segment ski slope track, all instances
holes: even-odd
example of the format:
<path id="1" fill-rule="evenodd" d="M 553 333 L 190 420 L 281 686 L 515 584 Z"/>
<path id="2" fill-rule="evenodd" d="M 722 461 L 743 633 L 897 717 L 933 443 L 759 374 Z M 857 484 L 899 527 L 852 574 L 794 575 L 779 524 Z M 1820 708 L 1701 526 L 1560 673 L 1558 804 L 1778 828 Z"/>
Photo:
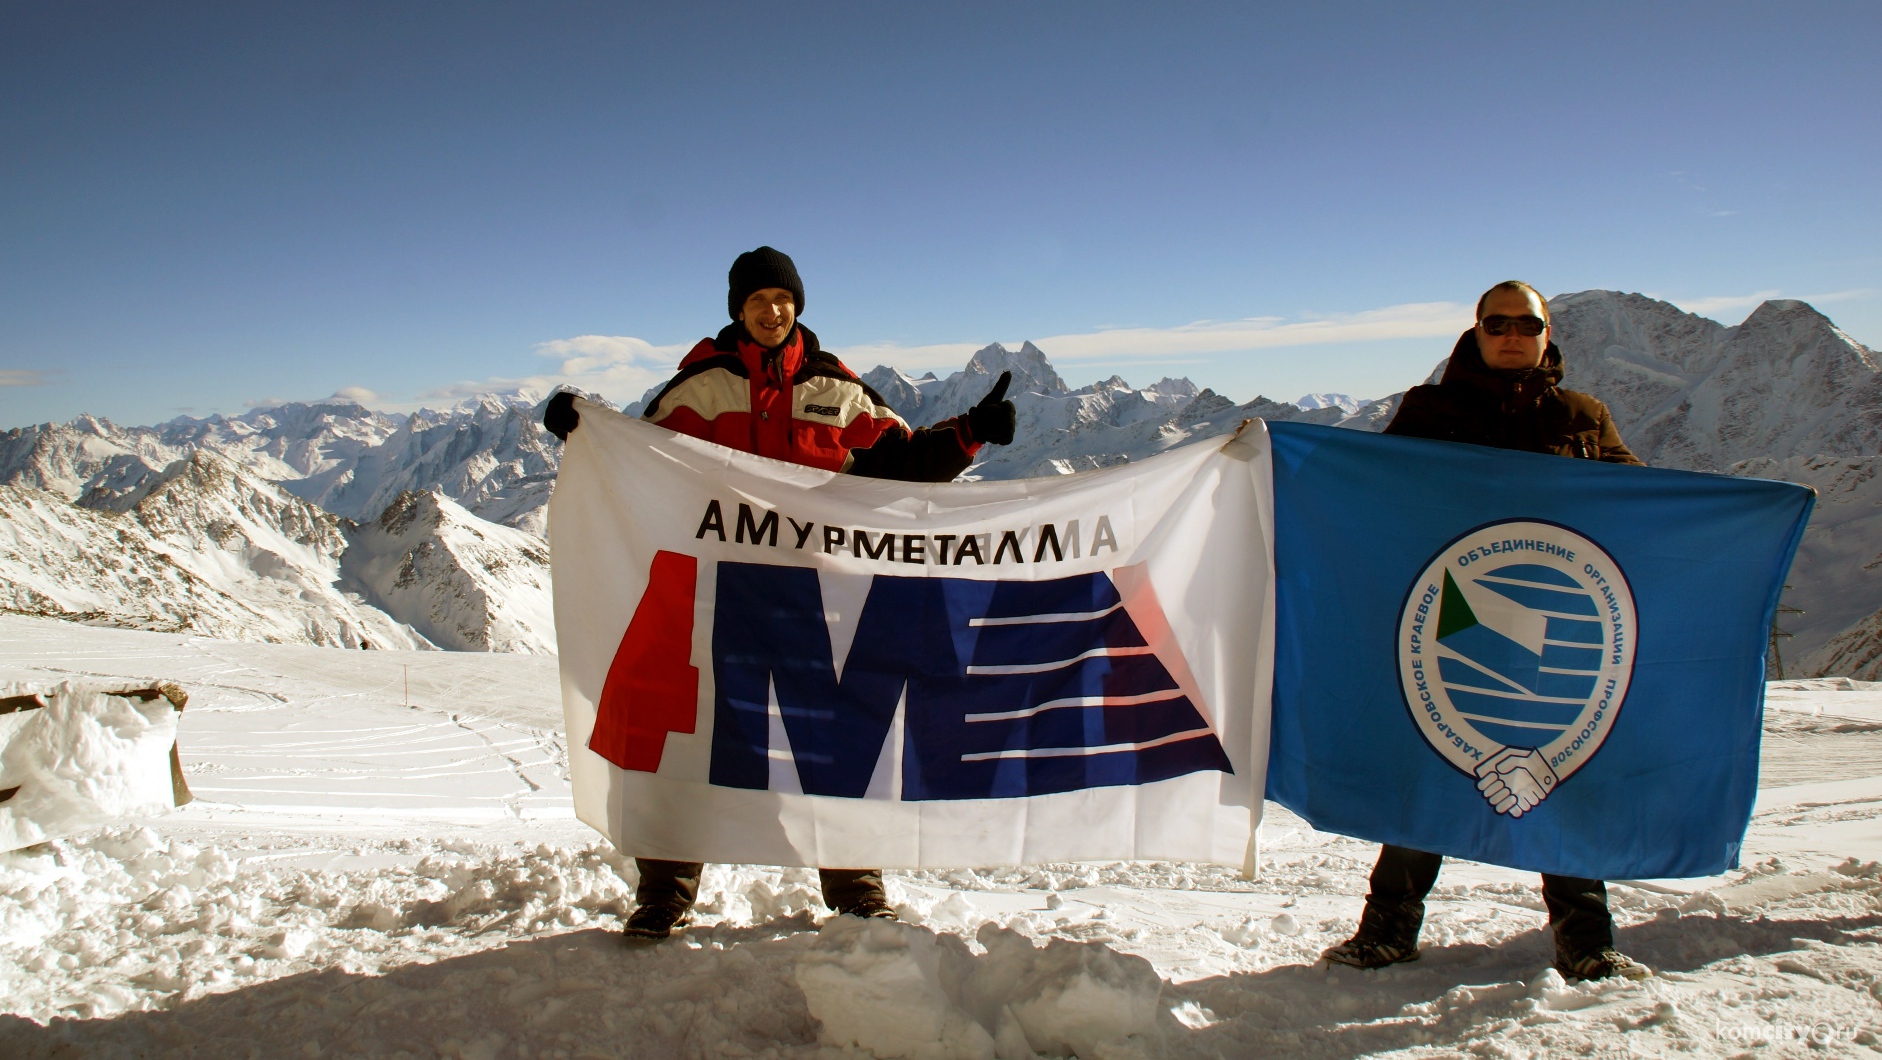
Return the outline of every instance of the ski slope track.
<path id="1" fill-rule="evenodd" d="M 59 1057 L 1082 1057 L 1086 1058 L 1873 1055 L 1882 1040 L 1882 685 L 1847 680 L 1783 681 L 1770 686 L 1761 789 L 1742 870 L 1711 879 L 1611 883 L 1620 946 L 1659 970 L 1648 982 L 1567 984 L 1554 971 L 1536 875 L 1451 861 L 1430 900 L 1421 961 L 1371 973 L 1327 966 L 1316 955 L 1354 928 L 1377 847 L 1315 830 L 1273 805 L 1262 827 L 1262 875 L 1250 882 L 1221 867 L 1171 863 L 1076 864 L 888 874 L 901 924 L 833 917 L 820 905 L 813 872 L 748 866 L 709 867 L 695 926 L 661 945 L 624 946 L 617 931 L 631 900 L 633 865 L 572 818 L 554 659 L 538 655 L 251 644 L 0 616 L 0 681 L 165 676 L 191 690 L 178 735 L 194 804 L 0 858 L 0 1055 L 19 1060 Z"/>

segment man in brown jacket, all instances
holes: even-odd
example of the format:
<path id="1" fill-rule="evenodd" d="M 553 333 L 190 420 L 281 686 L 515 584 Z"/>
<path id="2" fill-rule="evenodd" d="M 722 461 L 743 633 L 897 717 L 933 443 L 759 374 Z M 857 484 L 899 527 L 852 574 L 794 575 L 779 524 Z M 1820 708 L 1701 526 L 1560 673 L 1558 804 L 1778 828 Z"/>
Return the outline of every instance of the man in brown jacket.
<path id="1" fill-rule="evenodd" d="M 1478 323 L 1459 338 L 1439 384 L 1411 387 L 1384 433 L 1594 459 L 1614 463 L 1641 465 L 1621 440 L 1605 404 L 1590 395 L 1559 387 L 1564 375 L 1562 353 L 1552 341 L 1548 307 L 1532 287 L 1520 281 L 1505 281 L 1484 294 L 1477 308 Z"/>
<path id="2" fill-rule="evenodd" d="M 1530 284 L 1507 280 L 1488 290 L 1477 303 L 1477 324 L 1459 338 L 1439 383 L 1409 389 L 1386 433 L 1640 465 L 1622 441 L 1605 404 L 1591 396 L 1562 388 L 1563 359 L 1552 339 L 1548 305 Z M 1364 969 L 1418 959 L 1417 940 L 1424 913 L 1424 898 L 1434 884 L 1442 862 L 1441 855 L 1384 844 L 1370 879 L 1370 891 L 1358 930 L 1351 939 L 1324 952 L 1324 959 Z M 1652 971 L 1615 950 L 1604 881 L 1544 874 L 1542 892 L 1555 934 L 1557 970 L 1573 979 L 1648 978 Z"/>

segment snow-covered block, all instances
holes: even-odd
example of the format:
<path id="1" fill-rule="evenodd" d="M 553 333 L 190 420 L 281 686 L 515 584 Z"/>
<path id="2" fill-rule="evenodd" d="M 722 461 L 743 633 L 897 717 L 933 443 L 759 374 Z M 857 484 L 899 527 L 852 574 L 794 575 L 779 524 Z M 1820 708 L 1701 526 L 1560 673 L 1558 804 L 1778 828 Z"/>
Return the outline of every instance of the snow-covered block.
<path id="1" fill-rule="evenodd" d="M 1009 1017 L 1016 1022 L 1031 1050 L 1041 1055 L 1089 1058 L 1133 1055 L 1133 1042 L 1155 1030 L 1162 983 L 1150 962 L 1139 956 L 1120 953 L 1100 943 L 1081 943 L 1054 937 L 1040 950 L 1028 938 L 1008 930 L 985 924 L 976 936 L 988 952 L 962 990 L 967 1009 L 997 1027 Z"/>
<path id="2" fill-rule="evenodd" d="M 811 1013 L 821 1023 L 820 1042 L 837 1047 L 854 1046 L 884 1060 L 995 1060 L 993 1036 L 951 1000 L 948 985 L 959 982 L 964 967 L 973 961 L 964 948 L 948 949 L 929 931 L 885 920 L 837 916 L 824 923 L 815 946 L 801 957 L 794 972 Z"/>
<path id="3" fill-rule="evenodd" d="M 162 812 L 190 800 L 175 753 L 178 715 L 188 697 L 174 685 L 135 687 L 63 681 L 55 685 L 0 684 L 0 851 L 13 850 L 127 817 Z"/>

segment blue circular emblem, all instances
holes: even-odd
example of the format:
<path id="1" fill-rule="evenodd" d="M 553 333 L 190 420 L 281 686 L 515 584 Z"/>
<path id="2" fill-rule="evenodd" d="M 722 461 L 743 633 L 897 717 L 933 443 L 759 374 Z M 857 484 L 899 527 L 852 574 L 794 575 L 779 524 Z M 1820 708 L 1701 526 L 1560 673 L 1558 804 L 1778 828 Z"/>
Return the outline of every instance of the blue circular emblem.
<path id="1" fill-rule="evenodd" d="M 1617 562 L 1590 539 L 1566 527 L 1538 521 L 1510 520 L 1472 529 L 1441 549 L 1412 585 L 1400 620 L 1397 645 L 1402 689 L 1414 719 L 1428 743 L 1452 765 L 1475 778 L 1478 788 L 1495 812 L 1517 818 L 1535 807 L 1596 753 L 1608 735 L 1627 693 L 1636 653 L 1637 616 L 1630 587 Z"/>

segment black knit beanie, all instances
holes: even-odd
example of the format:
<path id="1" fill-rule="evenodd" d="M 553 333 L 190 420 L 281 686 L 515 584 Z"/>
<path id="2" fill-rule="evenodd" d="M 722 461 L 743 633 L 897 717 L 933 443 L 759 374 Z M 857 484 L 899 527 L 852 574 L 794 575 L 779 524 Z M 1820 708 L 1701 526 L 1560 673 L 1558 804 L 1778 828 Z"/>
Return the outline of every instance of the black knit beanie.
<path id="1" fill-rule="evenodd" d="M 801 316 L 805 303 L 804 286 L 789 256 L 768 246 L 763 246 L 738 256 L 729 272 L 728 312 L 733 320 L 740 320 L 743 303 L 753 292 L 769 288 L 782 288 L 792 292 L 797 315 Z"/>

